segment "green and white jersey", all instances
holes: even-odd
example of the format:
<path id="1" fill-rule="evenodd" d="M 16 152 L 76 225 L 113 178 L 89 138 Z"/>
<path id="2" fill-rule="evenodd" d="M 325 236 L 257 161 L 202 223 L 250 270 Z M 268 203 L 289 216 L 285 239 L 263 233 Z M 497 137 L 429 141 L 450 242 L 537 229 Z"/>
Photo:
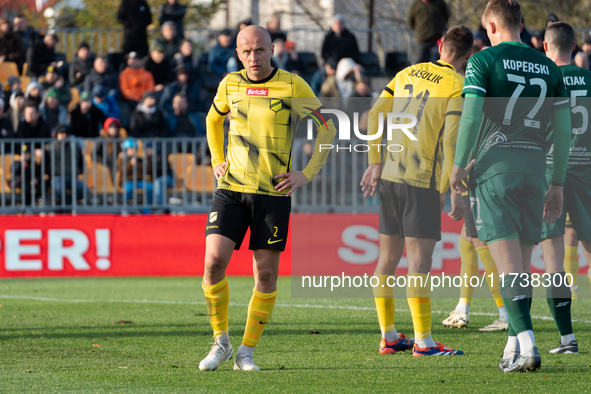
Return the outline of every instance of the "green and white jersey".
<path id="1" fill-rule="evenodd" d="M 572 127 L 571 142 L 567 172 L 567 178 L 573 181 L 591 185 L 591 130 L 589 130 L 589 117 L 591 109 L 591 71 L 572 65 L 560 66 L 567 94 L 570 98 L 571 116 Z M 546 159 L 547 167 L 547 171 L 551 171 L 553 163 L 553 150 L 551 149 Z M 549 137 L 550 144 L 552 141 L 552 134 Z"/>
<path id="2" fill-rule="evenodd" d="M 549 149 L 547 138 L 550 131 L 549 126 L 553 110 L 568 106 L 568 101 L 561 71 L 558 66 L 544 55 L 522 43 L 512 42 L 505 42 L 482 51 L 471 57 L 467 65 L 463 95 L 472 94 L 487 98 L 483 108 L 483 117 L 477 142 L 470 156 L 476 159 L 473 180 L 479 183 L 497 174 L 514 172 L 544 177 L 546 153 Z"/>

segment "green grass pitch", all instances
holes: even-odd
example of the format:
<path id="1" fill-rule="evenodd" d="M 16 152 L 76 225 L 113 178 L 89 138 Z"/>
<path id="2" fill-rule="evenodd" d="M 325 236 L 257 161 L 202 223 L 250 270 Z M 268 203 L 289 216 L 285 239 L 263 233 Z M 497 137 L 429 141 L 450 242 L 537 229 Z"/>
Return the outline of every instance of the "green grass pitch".
<path id="1" fill-rule="evenodd" d="M 372 299 L 290 299 L 290 278 L 280 278 L 276 309 L 255 353 L 255 361 L 263 370 L 257 373 L 233 371 L 233 362 L 224 363 L 216 372 L 199 372 L 198 363 L 208 352 L 212 339 L 199 278 L 119 278 L 115 279 L 47 279 L 0 280 L 0 393 L 201 393 L 280 393 L 440 392 L 461 393 L 482 392 L 515 393 L 588 392 L 591 386 L 591 299 L 584 298 L 573 301 L 573 314 L 575 334 L 580 344 L 580 355 L 550 355 L 547 350 L 559 344 L 559 336 L 544 298 L 533 301 L 534 328 L 543 363 L 538 373 L 504 374 L 497 370 L 507 333 L 481 333 L 477 328 L 494 321 L 496 308 L 492 299 L 474 299 L 471 309 L 470 326 L 467 330 L 444 329 L 441 323 L 458 299 L 433 299 L 433 339 L 466 352 L 466 356 L 413 358 L 409 352 L 392 355 L 379 355 L 377 351 L 380 334 Z M 239 346 L 246 317 L 246 308 L 252 292 L 253 278 L 230 278 L 230 333 L 235 350 Z M 398 331 L 412 336 L 412 320 L 405 300 L 397 300 L 396 324 Z"/>

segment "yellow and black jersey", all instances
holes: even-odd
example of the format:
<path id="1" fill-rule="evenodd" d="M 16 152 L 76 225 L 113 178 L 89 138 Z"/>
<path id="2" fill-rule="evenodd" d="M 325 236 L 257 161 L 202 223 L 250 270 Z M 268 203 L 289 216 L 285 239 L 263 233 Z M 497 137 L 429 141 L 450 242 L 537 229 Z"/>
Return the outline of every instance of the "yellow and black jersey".
<path id="1" fill-rule="evenodd" d="M 448 189 L 454 157 L 457 134 L 463 103 L 461 93 L 465 79 L 458 74 L 452 65 L 442 61 L 413 65 L 399 72 L 386 87 L 370 113 L 368 135 L 376 134 L 379 124 L 379 114 L 382 113 L 385 121 L 389 112 L 411 114 L 416 117 L 417 124 L 407 130 L 413 134 L 416 140 L 410 138 L 399 129 L 394 129 L 386 147 L 382 147 L 378 153 L 378 145 L 373 145 L 369 157 L 369 163 L 382 163 L 382 155 L 385 155 L 381 179 L 423 188 L 435 189 L 443 193 Z M 395 123 L 410 123 L 412 119 L 400 117 L 395 119 Z M 442 166 L 443 156 L 445 160 L 442 178 Z M 385 135 L 388 127 L 383 127 Z"/>
<path id="2" fill-rule="evenodd" d="M 207 117 L 207 137 L 212 156 L 212 166 L 215 167 L 226 160 L 228 164 L 225 175 L 217 182 L 219 188 L 240 192 L 274 195 L 283 195 L 287 192 L 279 193 L 273 188 L 281 181 L 273 179 L 275 175 L 290 172 L 292 141 L 292 112 L 302 118 L 322 106 L 307 83 L 297 75 L 275 68 L 270 76 L 261 81 L 253 81 L 249 79 L 245 70 L 228 74 L 220 83 L 217 93 Z M 303 172 L 309 180 L 313 179 L 326 160 L 327 152 L 313 155 Z M 223 120 L 227 114 L 231 115 L 227 149 L 224 158 L 223 143 Z M 333 123 L 329 122 L 326 133 L 318 133 L 317 144 L 320 137 L 333 139 L 336 132 Z"/>

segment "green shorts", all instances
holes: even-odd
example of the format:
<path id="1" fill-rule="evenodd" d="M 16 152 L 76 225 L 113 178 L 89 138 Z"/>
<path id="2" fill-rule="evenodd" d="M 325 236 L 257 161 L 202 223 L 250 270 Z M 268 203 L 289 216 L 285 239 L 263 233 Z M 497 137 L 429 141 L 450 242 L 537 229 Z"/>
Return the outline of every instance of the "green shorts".
<path id="1" fill-rule="evenodd" d="M 503 173 L 494 176 L 476 186 L 475 193 L 476 200 L 472 208 L 479 239 L 485 241 L 497 240 L 518 232 L 520 238 L 538 243 L 541 239 L 545 190 L 545 182 L 543 178 L 527 174 Z"/>
<path id="2" fill-rule="evenodd" d="M 591 240 L 591 186 L 573 181 L 567 178 L 564 184 L 564 202 L 561 217 L 552 224 L 544 224 L 543 229 L 542 238 L 564 235 L 567 218 L 567 213 L 577 234 L 577 239 L 584 241 Z"/>

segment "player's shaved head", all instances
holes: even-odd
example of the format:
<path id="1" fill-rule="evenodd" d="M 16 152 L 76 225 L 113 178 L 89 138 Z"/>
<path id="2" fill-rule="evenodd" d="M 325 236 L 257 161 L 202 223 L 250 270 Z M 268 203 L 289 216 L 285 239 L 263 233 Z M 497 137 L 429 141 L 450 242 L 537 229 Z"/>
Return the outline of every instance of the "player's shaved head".
<path id="1" fill-rule="evenodd" d="M 488 3 L 483 15 L 486 21 L 494 21 L 502 28 L 511 30 L 520 29 L 522 21 L 521 4 L 516 0 L 490 0 Z"/>
<path id="2" fill-rule="evenodd" d="M 248 76 L 252 80 L 261 80 L 269 76 L 273 71 L 271 64 L 271 58 L 273 55 L 273 47 L 269 33 L 266 29 L 260 26 L 252 25 L 246 27 L 240 31 L 237 37 L 237 53 L 240 60 L 243 64 Z"/>
<path id="3" fill-rule="evenodd" d="M 450 57 L 457 59 L 467 57 L 472 49 L 474 37 L 472 31 L 467 27 L 458 25 L 450 28 L 444 36 L 442 46 L 442 53 Z"/>
<path id="4" fill-rule="evenodd" d="M 255 40 L 261 43 L 266 42 L 269 48 L 272 44 L 271 38 L 268 30 L 261 26 L 255 25 L 251 25 L 246 27 L 239 32 L 237 36 L 237 43 L 239 44 L 244 41 L 249 42 Z"/>
<path id="5" fill-rule="evenodd" d="M 548 44 L 549 49 L 557 51 L 561 54 L 571 54 L 573 49 L 573 44 L 575 41 L 575 35 L 574 30 L 568 23 L 562 22 L 554 22 L 546 30 L 544 39 Z"/>

